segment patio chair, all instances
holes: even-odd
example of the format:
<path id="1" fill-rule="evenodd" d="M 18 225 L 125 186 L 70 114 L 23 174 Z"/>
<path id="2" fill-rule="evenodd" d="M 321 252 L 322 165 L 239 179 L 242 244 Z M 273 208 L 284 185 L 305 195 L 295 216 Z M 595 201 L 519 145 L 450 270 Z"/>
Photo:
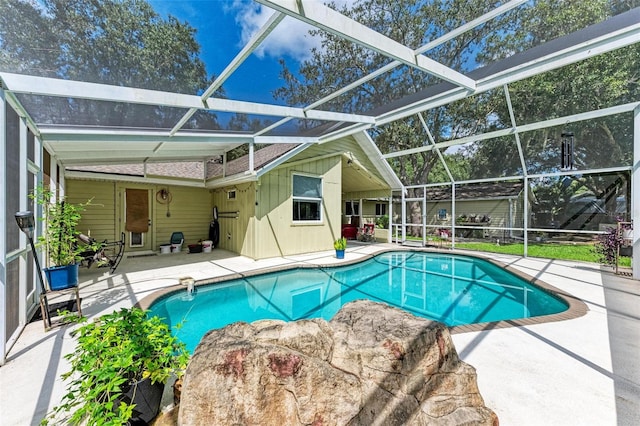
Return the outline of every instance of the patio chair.
<path id="1" fill-rule="evenodd" d="M 370 242 L 374 240 L 375 236 L 375 225 L 371 223 L 366 223 L 368 224 L 364 224 L 360 232 L 359 231 L 358 240 L 361 241 L 366 242 Z"/>
<path id="2" fill-rule="evenodd" d="M 170 239 L 171 252 L 176 253 L 181 252 L 183 243 L 184 243 L 184 236 L 182 232 L 173 232 Z"/>
<path id="3" fill-rule="evenodd" d="M 114 273 L 120 262 L 124 254 L 125 238 L 125 233 L 122 232 L 120 241 L 111 241 L 105 240 L 99 243 L 95 239 L 84 234 L 79 234 L 77 237 L 79 241 L 87 246 L 87 250 L 80 253 L 82 266 L 91 267 L 94 263 L 99 267 L 110 267 L 110 273 Z"/>
<path id="4" fill-rule="evenodd" d="M 44 324 L 45 333 L 54 327 L 51 318 L 56 315 L 55 312 L 59 309 L 63 311 L 67 310 L 71 312 L 73 307 L 70 303 L 75 303 L 75 312 L 79 318 L 83 316 L 81 305 L 81 300 L 79 292 L 79 287 L 77 286 L 56 290 L 47 289 L 44 293 L 40 294 L 39 300 L 40 308 L 40 314 Z M 63 294 L 72 294 L 73 299 L 52 305 L 48 302 L 48 297 L 53 296 L 61 295 Z M 63 324 L 60 320 L 57 324 Z"/>

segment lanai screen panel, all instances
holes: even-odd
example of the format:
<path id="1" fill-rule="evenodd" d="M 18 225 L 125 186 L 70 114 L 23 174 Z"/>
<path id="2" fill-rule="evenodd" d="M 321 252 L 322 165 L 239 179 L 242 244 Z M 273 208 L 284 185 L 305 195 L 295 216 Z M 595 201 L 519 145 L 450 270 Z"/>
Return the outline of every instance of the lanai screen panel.
<path id="1" fill-rule="evenodd" d="M 516 176 L 522 176 L 522 166 L 515 137 L 511 135 L 483 140 L 449 148 L 445 153 L 452 175 L 456 181 L 461 181 Z"/>
<path id="2" fill-rule="evenodd" d="M 442 238 L 446 235 L 448 237 L 452 236 L 453 214 L 452 188 L 451 184 L 436 186 L 429 186 L 425 188 L 427 202 L 426 221 L 428 228 L 428 233 L 436 236 Z"/>
<path id="3" fill-rule="evenodd" d="M 630 187 L 628 171 L 615 172 L 598 174 L 589 173 L 572 175 L 548 176 L 530 180 L 531 189 L 536 199 L 531 221 L 531 227 L 551 230 L 586 231 L 597 231 L 604 230 L 608 227 L 615 227 L 616 220 L 628 220 L 630 212 Z"/>
<path id="4" fill-rule="evenodd" d="M 199 110 L 189 119 L 182 128 L 182 130 L 210 130 L 216 132 L 228 132 L 248 134 L 253 134 L 262 130 L 283 118 L 269 115 L 249 114 L 232 112 L 210 111 Z"/>
<path id="5" fill-rule="evenodd" d="M 187 110 L 182 108 L 162 107 L 154 105 L 146 105 L 85 99 L 64 98 L 50 96 L 18 94 L 18 99 L 30 115 L 38 124 L 55 125 L 86 126 L 95 127 L 99 126 L 110 127 L 170 129 Z"/>
<path id="6" fill-rule="evenodd" d="M 561 117 L 614 107 L 622 102 L 620 98 L 637 90 L 633 79 L 638 67 L 637 59 L 640 52 L 640 45 L 634 44 L 556 69 L 535 76 L 509 85 L 509 91 L 517 125 L 529 124 Z M 633 96 L 629 96 L 628 101 L 636 100 Z"/>
<path id="7" fill-rule="evenodd" d="M 543 2 L 507 3 L 473 1 L 463 10 L 444 10 L 450 3 L 425 1 L 411 10 L 396 9 L 396 14 L 376 14 L 357 3 L 349 4 L 334 21 L 317 18 L 318 31 L 310 35 L 306 24 L 291 32 L 290 37 L 302 41 L 315 37 L 326 42 L 297 64 L 286 63 L 292 71 L 299 72 L 298 66 L 317 65 L 325 49 L 333 45 L 343 46 L 343 54 L 314 81 L 312 73 L 294 75 L 305 89 L 300 95 L 282 96 L 273 102 L 301 107 L 325 100 L 333 93 L 362 80 L 362 85 L 313 108 L 329 111 L 375 115 L 382 124 L 410 113 L 415 107 L 424 111 L 448 104 L 443 115 L 452 116 L 457 109 L 459 120 L 448 125 L 451 139 L 456 125 L 472 134 L 509 127 L 504 99 L 494 100 L 492 90 L 499 94 L 503 84 L 490 85 L 498 73 L 513 73 L 543 59 L 547 55 L 557 55 L 633 24 L 638 20 L 637 10 L 624 14 L 633 5 L 623 1 L 612 1 L 599 8 L 589 2 L 573 3 L 573 7 L 547 8 Z M 181 50 L 173 38 L 163 38 L 167 45 L 154 57 L 150 44 L 146 44 L 149 28 L 142 25 L 128 32 L 118 27 L 98 27 L 85 39 L 76 36 L 83 33 L 73 26 L 74 9 L 60 11 L 60 17 L 43 10 L 46 4 L 27 12 L 6 1 L 3 5 L 3 55 L 0 70 L 188 94 L 199 97 L 217 75 L 225 73 L 220 65 L 213 67 L 200 63 L 199 46 L 185 44 Z M 49 102 L 34 102 L 26 109 L 43 108 L 39 119 L 48 124 L 88 123 L 100 125 L 172 129 L 186 111 L 179 108 L 117 105 L 113 117 L 93 116 L 91 110 L 110 111 L 98 101 L 61 100 L 68 103 L 58 111 L 52 109 Z M 527 87 L 555 79 L 559 84 L 548 84 L 557 100 L 544 119 L 568 114 L 560 106 L 567 106 L 571 113 L 581 110 L 581 101 L 574 110 L 571 102 L 577 93 L 586 93 L 590 83 L 605 89 L 601 82 L 575 79 L 561 85 L 559 76 L 571 72 L 581 74 L 579 67 L 608 63 L 606 55 L 568 66 L 539 77 L 518 76 L 507 82 L 514 86 L 521 77 L 523 85 L 512 87 L 517 126 L 537 115 L 527 111 Z M 265 52 L 284 22 L 308 17 L 287 12 L 292 15 L 275 26 L 274 32 L 257 41 L 248 60 L 227 76 L 213 97 L 257 101 L 259 94 L 248 89 L 240 95 L 224 90 L 226 83 L 245 81 L 247 89 L 262 78 L 256 59 L 275 61 L 286 59 L 286 55 L 268 56 Z M 198 112 L 183 124 L 185 129 L 262 132 L 281 117 L 263 119 L 225 112 Z M 377 125 L 325 120 L 288 120 L 284 130 L 271 129 L 266 136 L 299 135 L 322 136 L 345 128 L 360 129 Z M 221 28 L 215 19 L 191 24 L 199 43 L 212 42 Z M 150 24 L 169 25 L 170 4 L 156 15 L 152 10 Z M 372 40 L 354 37 L 348 25 L 336 24 L 349 24 L 376 31 Z M 281 9 L 286 2 L 262 0 L 252 5 L 256 10 Z M 447 93 L 469 96 L 475 88 L 482 92 L 467 100 L 455 102 Z M 25 38 L 21 30 L 41 27 L 38 37 Z M 447 127 L 440 131 L 434 126 L 435 140 L 447 139 Z M 229 46 L 228 62 L 243 48 L 239 45 Z M 369 80 L 369 73 L 392 65 L 394 67 Z M 79 17 L 90 20 L 103 11 L 97 9 Z M 237 79 L 248 72 L 255 63 L 254 78 Z M 620 54 L 632 55 L 637 49 L 637 43 Z M 213 7 L 214 0 L 198 2 L 201 7 Z M 193 72 L 184 76 L 180 70 L 193 65 Z M 511 9 L 493 14 L 494 9 L 512 5 Z M 172 29 L 176 34 L 185 29 L 177 26 Z M 67 28 L 63 40 L 59 28 Z M 510 172 L 502 170 L 498 176 L 507 176 Z M 419 182 L 414 176 L 407 184 Z M 403 58 L 395 67 L 394 58 Z M 273 87 L 286 86 L 283 80 Z M 469 178 L 484 177 L 488 174 L 478 174 Z M 466 27 L 478 19 L 477 25 Z"/>
<path id="8" fill-rule="evenodd" d="M 563 171 L 586 171 L 592 169 L 620 167 L 628 167 L 632 166 L 633 138 L 633 113 L 625 113 L 612 116 L 593 119 L 522 133 L 520 137 L 525 155 L 525 160 L 529 174 L 552 173 Z M 573 144 L 573 152 L 571 164 L 563 164 L 563 147 L 568 142 Z"/>

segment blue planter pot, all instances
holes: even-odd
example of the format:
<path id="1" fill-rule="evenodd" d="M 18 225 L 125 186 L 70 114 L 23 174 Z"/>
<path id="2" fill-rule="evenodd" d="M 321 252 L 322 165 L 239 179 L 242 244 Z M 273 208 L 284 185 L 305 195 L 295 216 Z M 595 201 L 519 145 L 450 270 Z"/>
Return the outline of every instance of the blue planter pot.
<path id="1" fill-rule="evenodd" d="M 344 259 L 345 250 L 336 250 L 336 258 L 339 259 Z"/>
<path id="2" fill-rule="evenodd" d="M 51 291 L 55 291 L 75 287 L 78 285 L 78 270 L 79 264 L 72 264 L 74 265 L 61 266 L 46 268 L 44 270 Z"/>

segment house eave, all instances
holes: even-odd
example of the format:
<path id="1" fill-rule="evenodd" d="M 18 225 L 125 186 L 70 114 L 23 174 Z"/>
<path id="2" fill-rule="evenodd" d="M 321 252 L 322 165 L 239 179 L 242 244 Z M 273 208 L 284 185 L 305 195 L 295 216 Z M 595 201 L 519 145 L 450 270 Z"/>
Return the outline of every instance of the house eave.
<path id="1" fill-rule="evenodd" d="M 166 185 L 181 186 L 199 188 L 205 188 L 205 185 L 203 181 L 181 179 L 170 177 L 150 177 L 138 175 L 131 175 L 95 172 L 75 171 L 65 171 L 65 178 L 72 179 L 102 181 L 109 181 L 128 182 L 150 184 Z"/>

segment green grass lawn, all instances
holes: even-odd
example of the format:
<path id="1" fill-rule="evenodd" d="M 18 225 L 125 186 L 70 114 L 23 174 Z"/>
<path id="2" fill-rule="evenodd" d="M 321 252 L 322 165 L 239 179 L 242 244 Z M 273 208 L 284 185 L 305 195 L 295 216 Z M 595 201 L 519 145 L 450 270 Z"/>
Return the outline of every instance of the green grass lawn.
<path id="1" fill-rule="evenodd" d="M 599 263 L 598 256 L 593 250 L 593 244 L 550 244 L 530 243 L 528 246 L 528 256 L 554 259 L 571 260 Z M 456 248 L 495 253 L 500 253 L 518 255 L 523 255 L 524 247 L 523 243 L 498 244 L 487 242 L 456 242 Z M 630 266 L 631 262 L 631 257 L 620 257 L 619 262 L 619 266 Z"/>

